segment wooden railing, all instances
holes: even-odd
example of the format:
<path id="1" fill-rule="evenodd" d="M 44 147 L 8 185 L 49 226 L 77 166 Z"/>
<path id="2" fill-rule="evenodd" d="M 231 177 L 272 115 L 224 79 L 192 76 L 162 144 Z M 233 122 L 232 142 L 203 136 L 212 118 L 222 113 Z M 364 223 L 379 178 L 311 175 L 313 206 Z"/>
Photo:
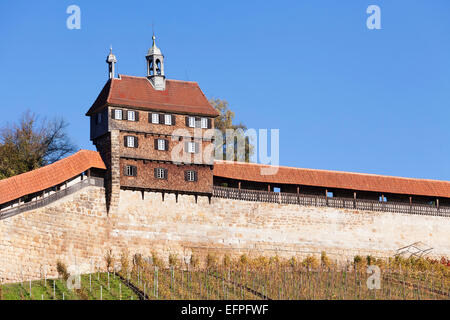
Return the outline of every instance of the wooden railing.
<path id="1" fill-rule="evenodd" d="M 45 206 L 60 199 L 76 192 L 86 187 L 93 186 L 102 187 L 104 186 L 104 182 L 103 178 L 92 177 L 88 177 L 66 188 L 60 190 L 43 198 L 41 198 L 25 203 L 19 205 L 11 208 L 7 208 L 1 211 L 0 212 L 0 220 L 8 218 L 24 212 L 37 209 Z"/>
<path id="2" fill-rule="evenodd" d="M 437 207 L 433 205 L 419 204 L 412 204 L 400 202 L 382 202 L 374 200 L 369 200 L 345 198 L 318 196 L 289 193 L 254 190 L 232 188 L 217 186 L 213 186 L 213 196 L 219 198 L 275 203 L 286 204 L 293 204 L 306 206 L 327 207 L 350 209 L 374 211 L 378 211 L 437 216 L 450 217 L 450 207 L 444 206 Z"/>

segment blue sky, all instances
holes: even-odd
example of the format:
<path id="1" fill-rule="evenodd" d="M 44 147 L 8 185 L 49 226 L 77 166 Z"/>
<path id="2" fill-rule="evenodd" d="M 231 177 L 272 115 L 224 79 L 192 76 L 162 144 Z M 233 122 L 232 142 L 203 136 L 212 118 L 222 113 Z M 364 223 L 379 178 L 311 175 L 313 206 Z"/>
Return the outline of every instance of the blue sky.
<path id="1" fill-rule="evenodd" d="M 158 38 L 157 43 L 165 55 L 165 70 L 168 78 L 197 81 L 208 97 L 218 97 L 228 100 L 237 117 L 250 128 L 280 128 L 280 165 L 450 180 L 449 118 L 450 88 L 450 2 L 445 0 L 421 1 L 361 1 L 220 1 L 56 1 L 1 1 L 0 6 L 0 65 L 1 109 L 0 126 L 17 119 L 23 111 L 29 109 L 44 117 L 63 116 L 70 122 L 69 133 L 80 148 L 95 149 L 89 140 L 89 121 L 84 115 L 107 80 L 106 56 L 111 43 L 118 60 L 118 73 L 145 76 L 145 53 L 151 44 L 152 22 Z M 66 29 L 66 7 L 76 3 L 81 9 L 81 30 Z M 370 30 L 366 28 L 367 8 L 371 3 L 381 7 L 381 30 Z"/>

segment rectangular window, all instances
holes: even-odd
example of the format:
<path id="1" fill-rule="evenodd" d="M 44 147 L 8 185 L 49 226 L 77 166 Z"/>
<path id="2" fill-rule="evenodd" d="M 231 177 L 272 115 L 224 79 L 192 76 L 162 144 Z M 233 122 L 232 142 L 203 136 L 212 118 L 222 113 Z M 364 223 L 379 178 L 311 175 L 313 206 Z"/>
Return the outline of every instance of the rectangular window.
<path id="1" fill-rule="evenodd" d="M 158 139 L 157 142 L 158 150 L 165 150 L 166 148 L 166 140 L 162 139 Z"/>
<path id="2" fill-rule="evenodd" d="M 114 118 L 120 120 L 122 120 L 123 119 L 122 110 L 118 109 L 115 110 Z"/>
<path id="3" fill-rule="evenodd" d="M 187 150 L 185 150 L 189 153 L 196 153 L 197 146 L 196 145 L 197 143 L 189 141 L 186 146 L 187 146 Z"/>
<path id="4" fill-rule="evenodd" d="M 188 117 L 189 121 L 188 119 L 188 126 L 192 128 L 195 128 L 195 117 Z"/>
<path id="5" fill-rule="evenodd" d="M 127 111 L 127 119 L 130 121 L 136 121 L 135 112 L 136 111 Z"/>
<path id="6" fill-rule="evenodd" d="M 165 125 L 172 125 L 172 116 L 170 115 L 166 115 L 168 114 L 164 115 L 164 121 Z"/>
<path id="7" fill-rule="evenodd" d="M 167 170 L 163 168 L 155 168 L 155 178 L 160 179 L 167 179 Z"/>
<path id="8" fill-rule="evenodd" d="M 159 114 L 157 114 L 153 113 L 152 116 L 152 123 L 155 124 L 159 124 Z"/>
<path id="9" fill-rule="evenodd" d="M 201 118 L 201 128 L 206 129 L 208 128 L 208 119 L 206 118 Z"/>
<path id="10" fill-rule="evenodd" d="M 124 143 L 125 147 L 134 148 L 138 148 L 138 138 L 133 136 L 125 136 L 124 139 Z"/>
<path id="11" fill-rule="evenodd" d="M 137 176 L 137 167 L 129 165 L 128 165 L 126 166 L 125 167 L 125 175 L 128 176 Z"/>
<path id="12" fill-rule="evenodd" d="M 197 172 L 192 170 L 187 170 L 189 171 L 185 171 L 185 180 L 190 182 L 194 182 L 197 181 Z"/>
<path id="13" fill-rule="evenodd" d="M 135 143 L 133 142 L 135 142 L 134 137 L 130 136 L 128 136 L 127 139 L 127 146 L 133 148 L 135 147 Z"/>

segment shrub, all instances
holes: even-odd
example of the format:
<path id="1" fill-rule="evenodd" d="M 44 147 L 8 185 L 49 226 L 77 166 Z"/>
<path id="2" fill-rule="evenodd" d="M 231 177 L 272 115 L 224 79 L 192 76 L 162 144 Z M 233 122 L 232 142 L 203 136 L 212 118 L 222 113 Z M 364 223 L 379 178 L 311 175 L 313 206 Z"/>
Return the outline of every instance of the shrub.
<path id="1" fill-rule="evenodd" d="M 321 265 L 328 268 L 331 267 L 331 262 L 328 256 L 327 256 L 325 251 L 322 251 L 321 254 Z"/>
<path id="2" fill-rule="evenodd" d="M 128 273 L 129 267 L 129 255 L 127 250 L 125 249 L 124 249 L 121 254 L 120 260 L 121 266 L 121 271 L 123 276 L 126 277 Z"/>
<path id="3" fill-rule="evenodd" d="M 199 265 L 199 259 L 197 255 L 196 254 L 192 254 L 190 260 L 190 264 L 193 268 L 197 268 Z"/>
<path id="4" fill-rule="evenodd" d="M 318 267 L 319 266 L 319 262 L 317 260 L 314 256 L 308 256 L 307 258 L 303 260 L 302 264 L 303 266 L 308 268 L 309 269 L 313 269 Z"/>
<path id="5" fill-rule="evenodd" d="M 208 269 L 216 267 L 217 263 L 217 259 L 216 255 L 208 253 L 207 257 L 206 258 L 206 264 Z"/>
<path id="6" fill-rule="evenodd" d="M 138 253 L 136 253 L 135 255 L 134 253 L 133 260 L 133 266 L 136 270 L 138 267 L 142 268 L 143 266 L 143 261 L 142 254 Z"/>
<path id="7" fill-rule="evenodd" d="M 228 254 L 225 254 L 223 257 L 222 261 L 222 265 L 225 267 L 230 267 L 232 263 L 231 258 Z"/>
<path id="8" fill-rule="evenodd" d="M 177 254 L 170 254 L 169 257 L 169 266 L 175 267 L 179 265 L 179 260 Z"/>
<path id="9" fill-rule="evenodd" d="M 164 267 L 164 263 L 163 261 L 156 252 L 154 252 L 153 250 L 152 255 L 153 266 L 158 266 L 156 267 L 162 268 Z"/>
<path id="10" fill-rule="evenodd" d="M 69 274 L 67 270 L 67 266 L 61 261 L 59 259 L 57 262 L 57 266 L 56 266 L 59 277 L 65 279 L 63 280 L 67 280 L 69 278 Z"/>
<path id="11" fill-rule="evenodd" d="M 246 254 L 242 254 L 239 259 L 240 264 L 242 265 L 246 265 L 248 262 L 248 258 Z"/>
<path id="12" fill-rule="evenodd" d="M 105 260 L 108 273 L 109 271 L 110 273 L 110 269 L 113 265 L 114 263 L 114 258 L 112 254 L 112 249 L 108 250 L 105 256 Z"/>

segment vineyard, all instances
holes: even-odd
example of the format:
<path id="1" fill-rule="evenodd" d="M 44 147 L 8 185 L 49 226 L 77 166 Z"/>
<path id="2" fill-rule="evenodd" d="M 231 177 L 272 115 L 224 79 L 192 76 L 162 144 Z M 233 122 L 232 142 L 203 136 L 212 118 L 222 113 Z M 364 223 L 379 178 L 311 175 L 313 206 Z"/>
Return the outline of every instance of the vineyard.
<path id="1" fill-rule="evenodd" d="M 114 258 L 108 254 L 105 258 L 106 264 L 110 272 L 99 272 L 81 275 L 80 288 L 71 290 L 67 286 L 68 275 L 63 263 L 58 263 L 59 279 L 48 279 L 11 284 L 0 285 L 0 299 L 11 300 L 139 300 L 171 300 L 175 299 L 196 300 L 301 300 L 305 299 L 322 300 L 364 300 L 379 299 L 412 300 L 450 300 L 450 263 L 444 257 L 441 261 L 418 258 L 405 259 L 399 257 L 385 260 L 356 256 L 351 264 L 337 266 L 323 252 L 320 261 L 311 256 L 301 261 L 295 259 L 283 260 L 277 257 L 250 259 L 245 255 L 233 260 L 226 255 L 221 259 L 209 254 L 203 262 L 193 255 L 189 264 L 183 264 L 173 254 L 169 258 L 169 265 L 165 265 L 155 254 L 148 260 L 137 254 L 131 259 L 124 253 L 120 259 L 123 271 L 116 271 L 111 267 L 114 263 Z M 367 271 L 367 265 L 375 266 L 381 272 L 377 275 Z M 379 288 L 370 288 L 376 276 L 379 276 Z"/>

